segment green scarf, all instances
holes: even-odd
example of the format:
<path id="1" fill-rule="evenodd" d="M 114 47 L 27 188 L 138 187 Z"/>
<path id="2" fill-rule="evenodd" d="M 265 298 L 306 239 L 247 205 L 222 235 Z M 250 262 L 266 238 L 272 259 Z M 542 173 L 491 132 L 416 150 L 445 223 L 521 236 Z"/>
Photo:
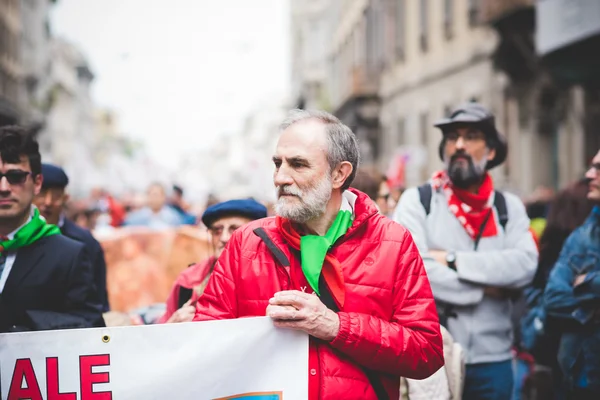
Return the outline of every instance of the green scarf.
<path id="1" fill-rule="evenodd" d="M 41 217 L 38 209 L 34 208 L 33 214 L 31 220 L 17 231 L 12 240 L 11 239 L 0 242 L 0 251 L 13 250 L 28 246 L 32 244 L 43 237 L 60 234 L 60 230 L 57 226 L 49 224 Z"/>
<path id="2" fill-rule="evenodd" d="M 319 290 L 319 281 L 324 261 L 328 251 L 335 242 L 348 231 L 352 224 L 353 220 L 353 215 L 352 210 L 345 209 L 342 207 L 333 223 L 325 235 L 326 236 L 310 235 L 302 236 L 300 242 L 301 264 L 302 269 L 307 281 L 317 295 L 320 295 Z"/>

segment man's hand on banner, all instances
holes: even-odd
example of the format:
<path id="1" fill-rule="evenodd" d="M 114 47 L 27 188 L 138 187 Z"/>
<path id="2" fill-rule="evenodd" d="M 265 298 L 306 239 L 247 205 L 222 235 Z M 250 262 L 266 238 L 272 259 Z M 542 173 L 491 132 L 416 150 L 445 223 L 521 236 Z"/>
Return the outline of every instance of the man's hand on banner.
<path id="1" fill-rule="evenodd" d="M 303 331 L 314 337 L 327 341 L 332 341 L 338 335 L 340 323 L 338 315 L 324 305 L 316 294 L 308 294 L 301 291 L 292 290 L 275 293 L 274 297 L 269 300 L 269 305 L 266 310 L 267 316 L 272 318 L 276 327 L 293 329 Z"/>

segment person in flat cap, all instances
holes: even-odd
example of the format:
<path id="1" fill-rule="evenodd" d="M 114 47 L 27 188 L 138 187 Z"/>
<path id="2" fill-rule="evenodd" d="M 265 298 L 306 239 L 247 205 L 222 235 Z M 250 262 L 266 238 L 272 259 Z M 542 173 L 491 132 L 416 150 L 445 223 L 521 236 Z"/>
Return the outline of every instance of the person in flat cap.
<path id="1" fill-rule="evenodd" d="M 195 302 L 202 295 L 215 264 L 235 230 L 250 222 L 267 216 L 267 210 L 265 206 L 252 199 L 239 199 L 218 203 L 207 208 L 202 216 L 202 222 L 209 230 L 214 251 L 214 255 L 206 260 L 192 265 L 183 271 L 177 279 L 167 300 L 167 308 L 165 314 L 159 319 L 157 323 L 172 323 L 192 321 L 195 311 Z"/>
<path id="2" fill-rule="evenodd" d="M 36 195 L 33 202 L 48 223 L 58 226 L 63 235 L 84 244 L 92 263 L 95 284 L 102 304 L 103 312 L 109 311 L 109 304 L 106 283 L 106 264 L 103 250 L 100 244 L 89 231 L 79 226 L 72 221 L 65 217 L 64 210 L 66 204 L 69 198 L 66 188 L 69 183 L 68 177 L 64 170 L 59 166 L 43 162 L 41 170 L 43 179 L 41 189 L 38 195 Z"/>
<path id="3" fill-rule="evenodd" d="M 467 352 L 464 399 L 510 399 L 513 382 L 512 362 L 511 299 L 515 292 L 532 282 L 536 269 L 538 256 L 536 244 L 529 228 L 530 224 L 524 205 L 518 197 L 512 194 L 495 190 L 489 170 L 503 163 L 507 156 L 507 145 L 503 136 L 496 128 L 494 115 L 481 104 L 469 103 L 457 108 L 446 118 L 434 125 L 441 130 L 442 138 L 439 147 L 439 155 L 445 165 L 444 169 L 435 173 L 430 181 L 420 187 L 407 190 L 401 198 L 393 219 L 410 230 L 423 259 L 437 305 L 440 321 Z"/>

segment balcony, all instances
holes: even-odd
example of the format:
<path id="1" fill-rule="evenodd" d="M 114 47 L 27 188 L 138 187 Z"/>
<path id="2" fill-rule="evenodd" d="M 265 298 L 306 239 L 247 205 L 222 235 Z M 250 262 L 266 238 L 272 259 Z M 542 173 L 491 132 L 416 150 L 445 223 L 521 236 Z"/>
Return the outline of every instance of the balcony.
<path id="1" fill-rule="evenodd" d="M 481 22 L 488 24 L 495 24 L 513 15 L 526 10 L 535 8 L 536 0 L 481 0 Z"/>
<path id="2" fill-rule="evenodd" d="M 359 67 L 353 67 L 351 74 L 351 85 L 349 97 L 359 97 L 377 95 L 379 87 L 380 74 L 375 71 L 364 66 Z"/>
<path id="3" fill-rule="evenodd" d="M 497 31 L 500 40 L 493 56 L 495 67 L 506 72 L 513 82 L 524 82 L 534 78 L 539 69 L 539 61 L 535 53 L 535 44 L 534 40 L 535 30 L 535 0 L 481 0 L 481 21 L 490 25 Z"/>

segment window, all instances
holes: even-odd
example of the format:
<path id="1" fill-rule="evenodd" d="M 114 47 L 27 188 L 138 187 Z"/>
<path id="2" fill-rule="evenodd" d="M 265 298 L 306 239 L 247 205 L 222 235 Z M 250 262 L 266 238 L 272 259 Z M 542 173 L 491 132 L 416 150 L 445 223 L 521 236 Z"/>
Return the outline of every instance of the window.
<path id="1" fill-rule="evenodd" d="M 425 180 L 429 179 L 428 164 L 427 160 L 429 155 L 428 144 L 429 121 L 429 117 L 428 112 L 422 112 L 419 116 L 420 142 L 419 144 L 423 153 L 424 159 L 421 169 L 421 180 Z"/>
<path id="2" fill-rule="evenodd" d="M 420 8 L 420 32 L 419 36 L 420 42 L 420 47 L 423 52 L 427 52 L 428 48 L 428 6 L 429 0 L 419 0 Z"/>
<path id="3" fill-rule="evenodd" d="M 428 140 L 427 140 L 429 128 L 428 123 L 429 125 L 429 117 L 427 112 L 422 112 L 419 117 L 420 121 L 420 140 L 419 144 L 420 144 L 426 147 L 427 145 Z"/>
<path id="4" fill-rule="evenodd" d="M 454 31 L 454 22 L 453 18 L 454 6 L 454 0 L 444 0 L 444 30 L 445 38 L 448 40 L 452 38 Z"/>
<path id="5" fill-rule="evenodd" d="M 453 109 L 452 106 L 448 105 L 446 105 L 445 107 L 444 105 L 443 116 L 444 118 L 449 117 L 451 114 Z"/>
<path id="6" fill-rule="evenodd" d="M 375 51 L 375 28 L 373 10 L 371 4 L 365 11 L 364 17 L 365 25 L 365 33 L 366 55 L 366 64 L 369 69 L 374 65 Z"/>
<path id="7" fill-rule="evenodd" d="M 471 27 L 477 25 L 479 18 L 479 13 L 480 9 L 479 0 L 469 0 L 468 3 L 468 16 L 469 24 Z"/>
<path id="8" fill-rule="evenodd" d="M 398 120 L 397 131 L 397 144 L 401 146 L 406 144 L 406 121 L 403 117 Z"/>
<path id="9" fill-rule="evenodd" d="M 406 5 L 405 0 L 397 0 L 395 4 L 395 55 L 397 60 L 405 60 L 405 46 L 406 18 L 405 19 L 406 8 L 405 10 Z"/>

